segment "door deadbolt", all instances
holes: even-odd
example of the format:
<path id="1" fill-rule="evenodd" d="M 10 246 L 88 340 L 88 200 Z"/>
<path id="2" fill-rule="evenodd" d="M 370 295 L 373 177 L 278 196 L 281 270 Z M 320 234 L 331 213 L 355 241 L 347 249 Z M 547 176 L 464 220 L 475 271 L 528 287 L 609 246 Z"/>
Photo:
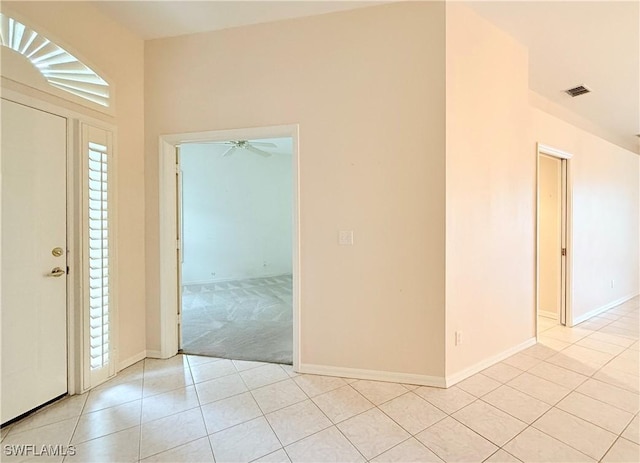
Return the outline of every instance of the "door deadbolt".
<path id="1" fill-rule="evenodd" d="M 64 252 L 62 248 L 60 247 L 55 247 L 52 251 L 52 255 L 56 257 L 58 257 L 62 256 Z"/>

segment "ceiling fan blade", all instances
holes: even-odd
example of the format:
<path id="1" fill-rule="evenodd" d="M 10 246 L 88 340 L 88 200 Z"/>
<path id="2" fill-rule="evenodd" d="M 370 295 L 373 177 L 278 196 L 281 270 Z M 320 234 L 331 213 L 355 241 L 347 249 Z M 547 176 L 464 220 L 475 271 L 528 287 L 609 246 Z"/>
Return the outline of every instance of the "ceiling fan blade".
<path id="1" fill-rule="evenodd" d="M 276 148 L 277 146 L 276 144 L 268 142 L 256 142 L 250 141 L 249 144 L 255 146 L 259 147 L 272 148 Z"/>
<path id="2" fill-rule="evenodd" d="M 231 146 L 230 148 L 225 151 L 222 155 L 222 157 L 225 157 L 230 155 L 237 150 L 237 147 L 235 146 Z"/>
<path id="3" fill-rule="evenodd" d="M 255 147 L 251 145 L 248 145 L 244 147 L 249 151 L 262 156 L 264 157 L 268 157 L 271 156 L 271 153 L 269 153 L 260 149 L 256 148 Z"/>

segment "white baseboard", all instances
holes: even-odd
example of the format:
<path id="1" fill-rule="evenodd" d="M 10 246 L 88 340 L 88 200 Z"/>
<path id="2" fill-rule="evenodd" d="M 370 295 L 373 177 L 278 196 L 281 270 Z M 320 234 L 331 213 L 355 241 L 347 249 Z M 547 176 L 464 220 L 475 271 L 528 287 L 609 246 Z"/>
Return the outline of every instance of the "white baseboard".
<path id="1" fill-rule="evenodd" d="M 162 352 L 158 350 L 147 350 L 146 353 L 146 357 L 150 358 L 159 359 L 165 358 L 164 356 L 163 358 Z"/>
<path id="2" fill-rule="evenodd" d="M 481 371 L 515 354 L 523 350 L 536 344 L 537 340 L 533 337 L 521 343 L 498 354 L 483 360 L 459 372 L 446 376 L 446 386 L 447 388 Z"/>
<path id="3" fill-rule="evenodd" d="M 538 313 L 539 316 L 543 316 L 543 317 L 557 320 L 559 319 L 558 314 L 559 313 L 555 311 L 539 310 Z"/>
<path id="4" fill-rule="evenodd" d="M 299 370 L 300 373 L 312 374 L 370 380 L 382 381 L 436 387 L 445 388 L 445 382 L 443 377 L 406 373 L 359 369 L 322 365 L 300 363 Z"/>
<path id="5" fill-rule="evenodd" d="M 573 319 L 571 326 L 574 326 L 602 313 L 632 299 L 639 294 L 634 294 L 632 295 L 623 297 L 619 299 L 606 304 L 598 308 L 592 310 L 585 314 Z"/>
<path id="6" fill-rule="evenodd" d="M 153 350 L 145 350 L 134 355 L 118 363 L 118 367 L 117 370 L 118 372 L 146 358 L 160 359 L 164 358 L 161 351 Z"/>
<path id="7" fill-rule="evenodd" d="M 182 286 L 201 285 L 219 283 L 252 279 L 263 278 L 268 278 L 284 276 L 290 275 L 293 273 L 289 272 L 281 273 L 260 275 L 239 277 L 233 277 L 213 279 L 185 281 L 183 279 Z"/>
<path id="8" fill-rule="evenodd" d="M 118 372 L 130 366 L 147 357 L 147 351 L 143 351 L 124 360 L 119 362 L 117 370 Z"/>

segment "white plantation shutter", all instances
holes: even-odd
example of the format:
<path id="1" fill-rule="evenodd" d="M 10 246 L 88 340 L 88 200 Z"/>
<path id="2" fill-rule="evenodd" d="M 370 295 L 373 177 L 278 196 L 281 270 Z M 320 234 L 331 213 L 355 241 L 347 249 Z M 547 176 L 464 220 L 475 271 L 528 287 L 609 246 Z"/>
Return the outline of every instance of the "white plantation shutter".
<path id="1" fill-rule="evenodd" d="M 92 370 L 104 367 L 109 361 L 109 241 L 108 212 L 108 155 L 106 146 L 89 142 L 88 157 L 88 179 L 89 209 L 88 218 L 89 238 L 88 242 L 89 280 L 90 353 L 90 366 Z"/>
<path id="2" fill-rule="evenodd" d="M 0 13 L 0 45 L 9 48 L 25 57 L 51 86 L 75 96 L 104 107 L 110 107 L 110 85 L 95 72 L 64 49 L 34 30 L 7 15 Z"/>
<path id="3" fill-rule="evenodd" d="M 112 202 L 111 191 L 112 160 L 111 133 L 89 126 L 83 126 L 85 189 L 84 213 L 86 214 L 86 224 L 84 244 L 85 256 L 85 300 L 87 308 L 85 312 L 85 328 L 86 364 L 88 371 L 85 375 L 86 387 L 96 386 L 114 373 L 112 330 L 113 313 L 112 256 L 113 242 L 111 234 L 112 225 Z"/>

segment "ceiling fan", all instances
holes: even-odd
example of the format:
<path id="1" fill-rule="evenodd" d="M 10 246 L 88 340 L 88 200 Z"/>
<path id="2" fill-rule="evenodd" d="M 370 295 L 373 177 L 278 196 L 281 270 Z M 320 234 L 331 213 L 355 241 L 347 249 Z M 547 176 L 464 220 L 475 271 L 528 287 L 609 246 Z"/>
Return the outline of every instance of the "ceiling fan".
<path id="1" fill-rule="evenodd" d="M 238 150 L 242 150 L 243 149 L 258 155 L 265 157 L 271 156 L 273 154 L 260 148 L 277 148 L 277 144 L 266 142 L 254 142 L 246 140 L 238 140 L 236 141 L 214 142 L 208 142 L 211 144 L 217 144 L 229 146 L 229 147 L 222 155 L 222 157 L 230 156 Z"/>

